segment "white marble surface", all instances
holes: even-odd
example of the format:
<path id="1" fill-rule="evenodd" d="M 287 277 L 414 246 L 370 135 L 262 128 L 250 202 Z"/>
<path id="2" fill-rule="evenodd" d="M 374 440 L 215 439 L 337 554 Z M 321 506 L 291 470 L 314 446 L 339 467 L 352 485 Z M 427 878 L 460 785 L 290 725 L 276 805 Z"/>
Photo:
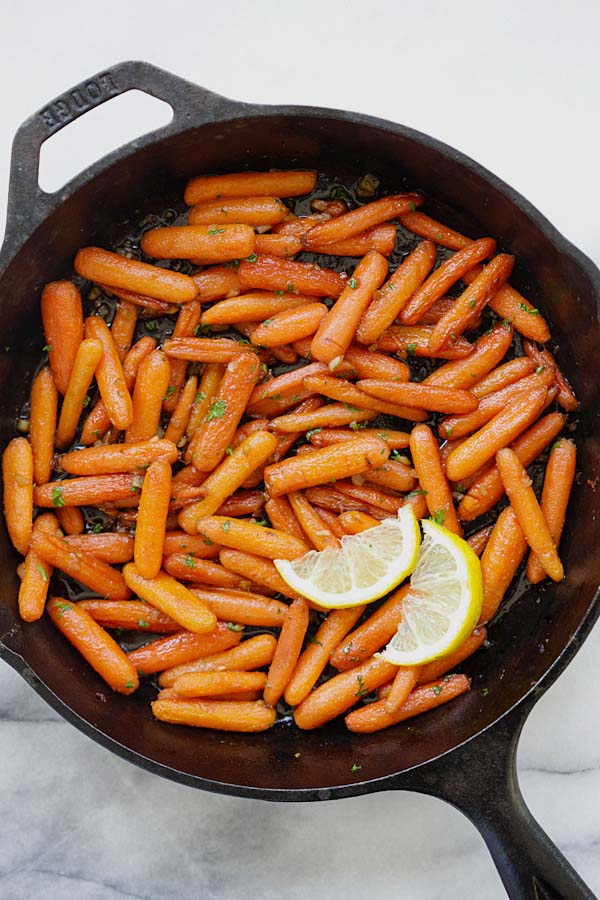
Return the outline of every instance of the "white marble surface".
<path id="1" fill-rule="evenodd" d="M 600 8 L 593 0 L 514 2 L 403 3 L 386 0 L 286 3 L 252 2 L 114 2 L 88 8 L 71 0 L 51 4 L 31 1 L 3 7 L 0 54 L 4 130 L 0 142 L 0 214 L 4 213 L 10 137 L 20 122 L 35 109 L 84 77 L 124 58 L 144 58 L 232 97 L 265 102 L 296 102 L 367 111 L 420 128 L 468 152 L 523 192 L 574 242 L 600 263 L 600 234 L 596 226 L 600 195 L 597 167 L 600 84 L 597 49 Z M 505 894 L 480 837 L 460 814 L 434 799 L 408 794 L 378 795 L 317 805 L 275 805 L 202 794 L 143 773 L 87 740 L 53 713 L 7 666 L 0 667 L 0 899 L 5 900 L 105 900 L 187 898 L 214 900 L 300 900 L 313 895 L 332 900 L 362 900 L 366 895 L 411 900 L 500 900 Z M 571 666 L 535 709 L 524 731 L 518 760 L 523 792 L 535 815 L 594 890 L 600 894 L 600 728 L 597 715 L 600 631 L 597 627 Z M 153 123 L 149 107 L 134 115 L 124 105 L 102 121 L 74 127 L 62 147 L 49 153 L 46 174 L 57 185 L 105 150 Z"/>

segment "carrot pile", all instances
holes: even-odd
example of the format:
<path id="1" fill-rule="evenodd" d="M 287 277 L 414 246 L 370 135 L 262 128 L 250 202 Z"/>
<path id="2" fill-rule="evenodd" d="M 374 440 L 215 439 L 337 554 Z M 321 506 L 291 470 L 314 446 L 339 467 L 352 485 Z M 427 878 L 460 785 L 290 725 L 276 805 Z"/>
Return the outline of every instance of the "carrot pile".
<path id="1" fill-rule="evenodd" d="M 136 258 L 95 247 L 82 248 L 75 257 L 76 282 L 117 298 L 112 323 L 94 312 L 86 316 L 79 289 L 69 280 L 45 285 L 41 308 L 48 357 L 32 384 L 28 436 L 14 437 L 3 454 L 4 507 L 8 533 L 21 556 L 19 612 L 28 623 L 47 616 L 113 690 L 130 695 L 144 677 L 157 675 L 159 691 L 151 710 L 162 721 L 224 730 L 259 731 L 272 727 L 286 703 L 300 729 L 314 729 L 343 714 L 351 732 L 370 733 L 432 709 L 470 690 L 470 677 L 450 673 L 486 641 L 486 623 L 494 617 L 525 555 L 529 582 L 564 578 L 558 550 L 576 465 L 575 444 L 560 434 L 579 403 L 549 350 L 550 330 L 540 311 L 508 283 L 515 260 L 487 236 L 472 240 L 422 213 L 420 193 L 392 194 L 351 208 L 345 199 L 313 197 L 308 215 L 294 215 L 292 198 L 310 195 L 317 182 L 312 170 L 199 176 L 185 187 L 189 222 L 145 231 Z M 408 503 L 420 519 L 428 515 L 468 541 L 481 559 L 485 600 L 479 625 L 458 651 L 419 668 L 398 669 L 376 655 L 397 631 L 406 586 L 374 606 L 320 612 L 287 588 L 273 562 L 337 545 L 342 537 L 373 527 Z M 421 241 L 390 272 L 398 222 Z M 55 569 L 95 596 L 75 602 L 56 595 Z M 548 454 L 540 501 L 526 468 Z M 116 629 L 152 636 L 132 651 L 122 649 Z M 333 269 L 307 261 L 306 252 L 338 258 Z M 159 344 L 149 326 L 164 318 L 169 336 Z M 380 415 L 396 419 L 392 427 L 378 427 Z"/>

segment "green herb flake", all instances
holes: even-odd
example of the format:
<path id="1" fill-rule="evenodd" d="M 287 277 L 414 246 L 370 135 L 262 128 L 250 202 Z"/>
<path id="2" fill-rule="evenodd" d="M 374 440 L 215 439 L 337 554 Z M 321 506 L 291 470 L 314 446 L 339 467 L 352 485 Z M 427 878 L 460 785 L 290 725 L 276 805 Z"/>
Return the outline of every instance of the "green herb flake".
<path id="1" fill-rule="evenodd" d="M 212 546 L 213 545 L 213 541 L 210 539 L 204 536 L 202 536 L 202 540 L 204 544 L 208 546 Z"/>
<path id="2" fill-rule="evenodd" d="M 538 366 L 535 370 L 535 374 L 538 375 L 542 373 L 543 372 L 545 367 L 543 366 Z"/>
<path id="3" fill-rule="evenodd" d="M 139 628 L 145 629 L 149 628 L 149 623 L 146 621 L 142 619 L 138 619 L 137 624 Z"/>
<path id="4" fill-rule="evenodd" d="M 183 560 L 185 566 L 192 569 L 195 568 L 195 560 L 192 554 L 187 554 L 184 559 L 184 562 Z"/>
<path id="5" fill-rule="evenodd" d="M 358 689 L 355 693 L 355 696 L 361 698 L 368 694 L 368 688 L 365 687 L 364 682 L 363 676 L 360 674 L 357 675 Z"/>
<path id="6" fill-rule="evenodd" d="M 262 527 L 268 527 L 268 523 L 267 519 L 263 516 L 254 520 L 254 524 L 255 524 Z"/>
<path id="7" fill-rule="evenodd" d="M 201 391 L 200 391 L 196 393 L 194 400 L 195 403 L 199 403 L 206 399 L 206 395 Z"/>
<path id="8" fill-rule="evenodd" d="M 129 681 L 125 683 L 125 688 L 130 690 L 134 689 L 135 685 L 133 681 Z"/>
<path id="9" fill-rule="evenodd" d="M 224 532 L 228 532 L 230 528 L 230 521 L 227 521 L 223 523 L 222 527 L 222 531 Z"/>
<path id="10" fill-rule="evenodd" d="M 474 309 L 475 305 L 475 299 L 472 299 L 469 304 L 469 308 L 472 309 Z"/>
<path id="11" fill-rule="evenodd" d="M 176 390 L 175 385 L 169 385 L 166 391 L 165 397 L 168 398 L 172 397 L 174 395 L 175 391 Z"/>
<path id="12" fill-rule="evenodd" d="M 464 494 L 465 492 L 465 486 L 460 482 L 455 485 L 455 491 L 458 493 Z"/>
<path id="13" fill-rule="evenodd" d="M 214 419 L 221 419 L 224 415 L 227 409 L 227 402 L 221 399 L 217 399 L 213 401 L 205 419 L 207 423 Z"/>
<path id="14" fill-rule="evenodd" d="M 225 451 L 226 455 L 232 455 L 234 451 L 233 448 L 234 447 L 228 446 Z"/>
<path id="15" fill-rule="evenodd" d="M 295 293 L 295 287 L 293 283 L 292 282 L 288 282 L 287 287 L 287 291 L 291 293 Z"/>
<path id="16" fill-rule="evenodd" d="M 321 642 L 317 640 L 315 636 L 309 634 L 308 639 L 309 643 L 314 644 L 319 646 L 323 646 Z"/>
<path id="17" fill-rule="evenodd" d="M 356 279 L 353 276 L 348 282 L 348 286 L 352 289 L 356 289 L 358 284 Z"/>
<path id="18" fill-rule="evenodd" d="M 313 435 L 322 431 L 322 428 L 318 427 L 320 428 L 316 428 L 308 430 L 305 435 L 305 439 L 309 442 Z"/>
<path id="19" fill-rule="evenodd" d="M 453 427 L 451 426 L 445 426 L 445 433 L 447 438 L 450 438 L 453 432 Z"/>
<path id="20" fill-rule="evenodd" d="M 271 318 L 264 320 L 262 324 L 263 324 L 263 326 L 271 324 L 273 320 L 274 319 Z"/>
<path id="21" fill-rule="evenodd" d="M 57 601 L 54 605 L 54 607 L 57 611 L 58 609 L 57 618 L 61 618 L 64 613 L 72 608 L 72 604 L 64 602 Z"/>
<path id="22" fill-rule="evenodd" d="M 511 323 L 508 318 L 503 318 L 501 325 L 508 330 L 512 329 L 511 328 Z"/>
<path id="23" fill-rule="evenodd" d="M 409 209 L 412 213 L 413 212 L 416 210 L 416 206 L 414 202 L 410 201 L 409 204 Z"/>
<path id="24" fill-rule="evenodd" d="M 42 564 L 38 563 L 36 567 L 38 572 L 41 576 L 44 582 L 48 582 L 48 575 L 45 569 Z"/>
<path id="25" fill-rule="evenodd" d="M 434 685 L 433 687 L 433 691 L 435 695 L 435 696 L 439 696 L 439 695 L 441 692 L 441 686 L 439 685 Z"/>
<path id="26" fill-rule="evenodd" d="M 91 402 L 91 398 L 89 394 L 86 394 L 83 401 L 83 407 L 86 408 L 89 404 Z"/>
<path id="27" fill-rule="evenodd" d="M 207 232 L 209 236 L 213 236 L 219 234 L 221 234 L 225 232 L 225 228 L 212 227 L 214 228 L 209 228 Z"/>
<path id="28" fill-rule="evenodd" d="M 439 509 L 434 511 L 432 518 L 435 523 L 441 526 L 444 524 L 445 518 L 445 513 L 443 509 Z"/>
<path id="29" fill-rule="evenodd" d="M 349 424 L 349 427 L 352 431 L 357 432 L 362 429 L 366 428 L 368 425 L 368 420 L 363 422 L 353 422 Z"/>
<path id="30" fill-rule="evenodd" d="M 44 345 L 42 349 L 43 352 L 51 352 L 53 348 L 52 347 L 51 345 Z"/>
<path id="31" fill-rule="evenodd" d="M 343 404 L 345 408 L 351 411 L 360 412 L 360 409 L 346 402 L 343 403 L 345 404 Z"/>
<path id="32" fill-rule="evenodd" d="M 239 624 L 236 624 L 232 622 L 227 622 L 227 627 L 230 631 L 235 632 L 239 632 L 243 630 L 243 625 Z"/>
<path id="33" fill-rule="evenodd" d="M 247 262 L 254 263 L 258 260 L 257 254 L 253 252 L 249 256 L 245 258 Z"/>
<path id="34" fill-rule="evenodd" d="M 351 772 L 354 773 L 361 770 L 362 768 L 362 766 L 358 764 L 354 763 L 351 768 Z"/>
<path id="35" fill-rule="evenodd" d="M 489 692 L 489 688 L 485 687 L 481 689 L 481 695 L 485 697 L 488 696 Z"/>
<path id="36" fill-rule="evenodd" d="M 92 533 L 97 534 L 101 533 L 103 529 L 103 523 L 97 523 L 93 526 L 92 531 Z"/>
<path id="37" fill-rule="evenodd" d="M 419 496 L 419 495 L 426 496 L 428 492 L 425 490 L 421 488 L 414 490 L 406 495 L 406 499 Z"/>
<path id="38" fill-rule="evenodd" d="M 145 323 L 146 330 L 151 332 L 155 330 L 157 324 L 155 320 L 147 320 Z"/>
<path id="39" fill-rule="evenodd" d="M 62 495 L 62 489 L 60 486 L 56 486 L 53 490 L 52 495 L 52 503 L 53 507 L 57 508 L 61 508 L 65 506 L 65 504 Z"/>
<path id="40" fill-rule="evenodd" d="M 417 346 L 417 342 L 412 342 L 414 343 L 409 343 L 406 348 L 407 355 L 412 356 L 414 356 L 416 352 Z"/>
<path id="41" fill-rule="evenodd" d="M 281 290 L 276 290 L 274 293 L 278 296 L 284 295 L 285 293 L 285 291 Z"/>

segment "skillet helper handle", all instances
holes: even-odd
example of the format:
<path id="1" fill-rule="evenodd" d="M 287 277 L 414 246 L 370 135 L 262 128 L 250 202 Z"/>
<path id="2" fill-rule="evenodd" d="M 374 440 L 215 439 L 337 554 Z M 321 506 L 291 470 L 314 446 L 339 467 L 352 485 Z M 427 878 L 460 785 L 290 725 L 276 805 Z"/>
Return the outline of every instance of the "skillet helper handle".
<path id="1" fill-rule="evenodd" d="M 519 736 L 526 717 L 522 708 L 517 709 L 478 736 L 451 753 L 417 771 L 423 780 L 420 790 L 446 800 L 470 819 L 486 842 L 510 900 L 594 900 L 594 895 L 533 817 L 525 803 L 518 784 L 516 769 L 516 753 Z"/>

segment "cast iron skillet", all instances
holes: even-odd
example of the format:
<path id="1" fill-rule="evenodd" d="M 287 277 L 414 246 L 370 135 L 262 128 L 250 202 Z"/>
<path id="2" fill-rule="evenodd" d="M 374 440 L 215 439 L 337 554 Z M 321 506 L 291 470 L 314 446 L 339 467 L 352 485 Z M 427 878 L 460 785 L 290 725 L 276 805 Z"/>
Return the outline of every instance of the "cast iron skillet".
<path id="1" fill-rule="evenodd" d="M 568 576 L 562 584 L 526 589 L 490 629 L 491 648 L 478 653 L 464 668 L 474 676 L 472 692 L 416 721 L 371 736 L 353 735 L 336 723 L 314 733 L 283 726 L 259 735 L 225 734 L 176 728 L 152 720 L 147 687 L 132 699 L 105 692 L 103 683 L 46 619 L 22 629 L 16 610 L 16 556 L 3 529 L 0 534 L 0 575 L 4 603 L 0 605 L 0 653 L 62 716 L 107 748 L 147 770 L 191 786 L 226 794 L 280 801 L 324 800 L 392 789 L 413 790 L 441 797 L 467 815 L 483 835 L 511 898 L 591 898 L 591 893 L 526 810 L 516 779 L 515 756 L 520 729 L 534 703 L 571 660 L 598 616 L 600 492 L 592 490 L 599 478 L 600 410 L 593 361 L 600 361 L 600 272 L 516 192 L 459 152 L 411 129 L 372 117 L 342 111 L 300 107 L 268 107 L 231 101 L 142 62 L 125 62 L 78 85 L 26 121 L 14 139 L 6 239 L 0 255 L 0 287 L 3 319 L 0 358 L 1 436 L 3 444 L 14 435 L 14 415 L 25 398 L 42 341 L 37 302 L 43 282 L 69 275 L 76 248 L 88 244 L 111 245 L 145 214 L 176 204 L 186 178 L 198 173 L 299 166 L 356 176 L 367 171 L 378 173 L 390 188 L 418 187 L 440 201 L 448 223 L 475 235 L 492 234 L 520 260 L 515 280 L 547 314 L 560 347 L 558 359 L 574 385 L 583 407 L 579 431 L 579 471 L 561 548 Z M 175 112 L 172 123 L 108 155 L 53 195 L 42 192 L 37 181 L 39 150 L 45 139 L 96 105 L 135 87 L 169 102 Z"/>

